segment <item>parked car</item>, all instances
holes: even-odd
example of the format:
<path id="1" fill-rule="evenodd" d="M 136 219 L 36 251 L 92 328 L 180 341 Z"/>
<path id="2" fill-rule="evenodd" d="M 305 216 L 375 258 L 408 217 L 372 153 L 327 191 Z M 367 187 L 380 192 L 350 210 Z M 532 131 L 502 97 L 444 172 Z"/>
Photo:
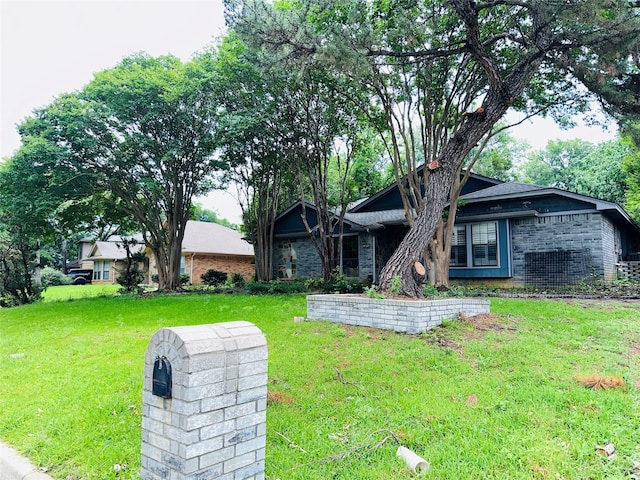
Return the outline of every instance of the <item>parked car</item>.
<path id="1" fill-rule="evenodd" d="M 93 269 L 78 269 L 72 270 L 66 274 L 71 278 L 74 285 L 83 285 L 89 283 L 91 283 L 93 275 Z"/>

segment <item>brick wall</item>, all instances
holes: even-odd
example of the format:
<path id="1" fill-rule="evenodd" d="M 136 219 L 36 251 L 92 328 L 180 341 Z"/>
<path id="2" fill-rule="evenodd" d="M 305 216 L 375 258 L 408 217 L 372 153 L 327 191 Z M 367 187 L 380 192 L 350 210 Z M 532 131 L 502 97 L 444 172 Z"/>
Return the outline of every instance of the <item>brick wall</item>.
<path id="1" fill-rule="evenodd" d="M 579 261 L 584 268 L 587 276 L 603 278 L 604 274 L 604 248 L 610 249 L 609 242 L 603 241 L 603 217 L 598 213 L 583 213 L 518 219 L 511 222 L 511 239 L 513 255 L 513 279 L 515 284 L 524 284 L 527 280 L 527 272 L 531 270 L 531 262 L 527 268 L 527 260 L 532 261 L 544 257 L 536 254 L 549 253 L 548 258 L 552 257 L 553 252 L 574 252 L 575 262 Z M 567 256 L 557 255 L 568 260 L 567 269 L 571 265 L 572 260 Z M 554 286 L 554 278 L 546 278 L 549 284 Z M 575 275 L 570 277 L 570 281 L 575 282 Z M 546 280 L 541 277 L 540 281 Z"/>
<path id="2" fill-rule="evenodd" d="M 375 299 L 361 296 L 328 294 L 330 295 L 307 295 L 307 315 L 309 319 L 327 320 L 344 324 L 393 330 L 397 332 L 410 333 L 418 333 L 423 332 L 441 324 L 443 320 L 457 318 L 461 312 L 470 316 L 489 312 L 489 301 L 479 299 L 459 299 L 413 300 Z"/>
<path id="3" fill-rule="evenodd" d="M 295 239 L 277 240 L 274 250 L 273 274 L 274 278 L 287 279 L 314 278 L 323 277 L 322 266 L 316 249 L 310 237 L 300 237 Z M 373 276 L 373 257 L 375 249 L 373 235 L 368 233 L 361 233 L 358 237 L 359 278 L 365 279 L 369 276 Z"/>
<path id="4" fill-rule="evenodd" d="M 265 338 L 258 328 L 248 322 L 230 322 L 208 325 L 168 328 L 156 332 L 149 343 L 145 357 L 142 412 L 141 480 L 194 480 L 198 479 L 263 480 L 266 439 L 267 351 Z M 153 364 L 157 356 L 166 356 L 172 367 L 172 398 L 164 398 L 154 395 L 152 387 Z"/>
<path id="5" fill-rule="evenodd" d="M 230 279 L 232 274 L 237 273 L 242 274 L 246 281 L 250 281 L 253 277 L 255 271 L 255 267 L 253 263 L 253 257 L 247 257 L 224 255 L 210 255 L 196 254 L 195 256 L 187 255 L 185 263 L 185 273 L 191 276 L 191 283 L 198 285 L 202 284 L 201 275 L 211 269 L 227 273 Z"/>

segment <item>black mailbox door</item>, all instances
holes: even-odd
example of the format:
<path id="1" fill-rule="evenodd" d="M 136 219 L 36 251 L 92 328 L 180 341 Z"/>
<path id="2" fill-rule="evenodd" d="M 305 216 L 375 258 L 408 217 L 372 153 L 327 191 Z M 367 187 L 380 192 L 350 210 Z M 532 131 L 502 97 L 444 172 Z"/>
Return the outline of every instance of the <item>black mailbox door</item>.
<path id="1" fill-rule="evenodd" d="M 155 359 L 153 371 L 153 377 L 152 394 L 164 398 L 171 398 L 172 378 L 171 365 L 168 359 L 164 356 L 159 356 Z"/>

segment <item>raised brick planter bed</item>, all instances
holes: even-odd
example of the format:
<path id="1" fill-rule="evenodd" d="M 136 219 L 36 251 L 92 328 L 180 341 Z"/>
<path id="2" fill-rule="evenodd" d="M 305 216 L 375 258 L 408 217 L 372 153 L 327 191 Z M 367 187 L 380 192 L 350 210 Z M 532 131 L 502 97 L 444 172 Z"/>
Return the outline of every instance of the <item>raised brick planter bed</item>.
<path id="1" fill-rule="evenodd" d="M 423 332 L 441 324 L 443 320 L 457 318 L 461 312 L 470 316 L 489 312 L 489 301 L 480 299 L 447 299 L 423 300 L 377 299 L 354 295 L 333 294 L 307 296 L 307 318 L 315 320 L 321 319 L 349 325 L 362 326 L 393 330 L 397 332 L 412 333 L 418 333 Z"/>

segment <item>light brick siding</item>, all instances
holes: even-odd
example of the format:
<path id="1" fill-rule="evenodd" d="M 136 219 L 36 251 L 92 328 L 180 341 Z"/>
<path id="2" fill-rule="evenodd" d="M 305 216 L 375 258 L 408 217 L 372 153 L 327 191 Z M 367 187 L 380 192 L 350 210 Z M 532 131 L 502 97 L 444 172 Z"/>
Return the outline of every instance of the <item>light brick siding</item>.
<path id="1" fill-rule="evenodd" d="M 457 318 L 461 312 L 469 316 L 490 312 L 490 301 L 479 299 L 404 300 L 384 299 L 374 299 L 365 297 L 349 295 L 308 295 L 307 300 L 307 318 L 311 320 L 327 320 L 348 325 L 362 326 L 393 330 L 397 332 L 412 333 L 418 333 L 423 332 L 441 324 L 443 320 Z"/>
<path id="2" fill-rule="evenodd" d="M 265 337 L 259 329 L 249 322 L 238 321 L 217 324 L 167 328 L 157 331 L 149 343 L 145 357 L 141 422 L 142 432 L 140 480 L 264 480 L 264 465 L 265 461 L 268 353 Z M 159 357 L 166 357 L 171 366 L 171 396 L 154 396 L 153 381 L 154 364 Z"/>
<path id="3" fill-rule="evenodd" d="M 602 233 L 603 255 L 603 270 L 605 282 L 610 282 L 616 279 L 616 264 L 618 260 L 618 252 L 621 243 L 620 238 L 620 233 L 608 219 L 604 218 L 602 220 Z"/>
<path id="4" fill-rule="evenodd" d="M 364 233 L 359 235 L 359 277 L 373 281 L 374 277 L 374 264 L 375 244 L 375 240 L 373 235 L 369 233 Z"/>
<path id="5" fill-rule="evenodd" d="M 551 286 L 576 283 L 595 278 L 603 278 L 605 271 L 604 249 L 609 254 L 613 249 L 614 237 L 611 226 L 607 227 L 608 222 L 598 213 L 582 213 L 518 219 L 511 221 L 511 235 L 513 271 L 513 280 L 515 284 L 535 283 L 535 277 Z M 556 264 L 545 267 L 542 263 L 545 259 Z M 540 265 L 532 265 L 533 261 Z"/>
<path id="6" fill-rule="evenodd" d="M 197 254 L 194 256 L 187 255 L 185 259 L 185 273 L 191 276 L 191 284 L 202 284 L 201 275 L 211 269 L 227 273 L 230 279 L 232 274 L 237 273 L 241 274 L 249 282 L 253 277 L 255 269 L 253 262 L 253 257 L 246 257 L 226 255 L 211 255 Z"/>

